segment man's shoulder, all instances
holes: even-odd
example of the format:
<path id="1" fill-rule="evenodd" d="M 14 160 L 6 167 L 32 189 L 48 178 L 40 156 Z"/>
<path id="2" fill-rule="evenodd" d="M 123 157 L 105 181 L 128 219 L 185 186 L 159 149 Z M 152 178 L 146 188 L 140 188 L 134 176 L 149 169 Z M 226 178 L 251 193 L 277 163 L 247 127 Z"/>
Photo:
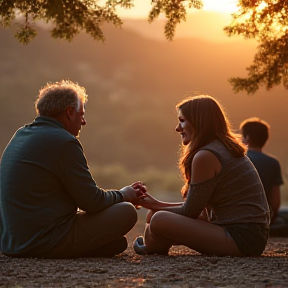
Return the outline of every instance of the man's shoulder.
<path id="1" fill-rule="evenodd" d="M 31 132 L 35 131 L 35 135 L 38 135 L 44 138 L 47 138 L 47 140 L 56 141 L 62 140 L 63 141 L 67 141 L 76 140 L 76 138 L 65 129 L 62 124 L 55 119 L 47 117 L 37 117 L 34 122 L 27 126 L 27 129 L 31 128 Z"/>
<path id="2" fill-rule="evenodd" d="M 75 136 L 69 133 L 61 124 L 54 121 L 50 121 L 46 119 L 35 119 L 35 121 L 29 124 L 24 126 L 18 130 L 13 138 L 14 138 L 13 143 L 25 143 L 26 146 L 33 147 L 37 146 L 39 149 L 43 149 L 43 147 L 50 147 L 51 150 L 53 146 L 54 147 L 60 149 L 66 145 L 66 143 L 71 142 L 79 143 Z"/>
<path id="3" fill-rule="evenodd" d="M 268 164 L 273 165 L 279 165 L 279 160 L 273 155 L 257 151 L 252 150 L 248 150 L 247 153 L 247 155 L 253 163 L 253 159 L 255 161 L 260 161 L 266 163 L 268 166 Z"/>

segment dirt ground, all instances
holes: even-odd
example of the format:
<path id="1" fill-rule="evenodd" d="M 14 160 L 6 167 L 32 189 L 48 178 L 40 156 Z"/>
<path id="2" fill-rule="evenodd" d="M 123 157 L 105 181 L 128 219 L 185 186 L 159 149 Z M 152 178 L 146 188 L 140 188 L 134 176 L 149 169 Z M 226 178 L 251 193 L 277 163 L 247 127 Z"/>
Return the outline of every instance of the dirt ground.
<path id="1" fill-rule="evenodd" d="M 125 252 L 118 256 L 109 259 L 104 258 L 65 260 L 19 259 L 9 258 L 0 254 L 0 287 L 117 287 L 244 287 L 251 287 L 255 288 L 270 287 L 277 288 L 288 287 L 288 238 L 271 238 L 265 251 L 261 257 L 255 258 L 243 258 L 207 256 L 203 256 L 183 246 L 172 247 L 168 256 L 139 256 L 134 253 L 131 246 L 133 239 L 142 233 L 143 225 L 138 224 L 128 233 L 129 247 Z"/>

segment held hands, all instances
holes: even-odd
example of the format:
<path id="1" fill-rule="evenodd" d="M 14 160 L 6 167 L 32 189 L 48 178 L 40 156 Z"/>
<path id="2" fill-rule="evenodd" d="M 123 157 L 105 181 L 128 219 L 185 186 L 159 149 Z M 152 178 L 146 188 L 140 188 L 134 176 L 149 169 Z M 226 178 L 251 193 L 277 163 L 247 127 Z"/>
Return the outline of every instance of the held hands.
<path id="1" fill-rule="evenodd" d="M 147 192 L 146 186 L 140 181 L 138 181 L 134 183 L 130 186 L 133 187 L 136 191 L 136 195 L 139 197 L 145 196 L 145 195 Z"/>
<path id="2" fill-rule="evenodd" d="M 119 191 L 122 193 L 124 201 L 129 202 L 130 202 L 135 205 L 136 208 L 138 208 L 139 204 L 138 204 L 140 197 L 141 197 L 145 196 L 146 192 L 146 188 L 142 182 L 138 181 L 129 186 L 124 187 Z"/>
<path id="3" fill-rule="evenodd" d="M 123 187 L 120 191 L 123 195 L 123 197 L 124 201 L 131 202 L 138 209 L 142 206 L 147 209 L 152 209 L 158 207 L 159 201 L 152 196 L 148 193 L 146 187 L 141 181 L 138 181 L 129 186 Z"/>
<path id="4" fill-rule="evenodd" d="M 142 206 L 147 209 L 152 209 L 152 207 L 157 207 L 157 204 L 160 202 L 157 200 L 148 193 L 147 192 L 146 186 L 141 182 L 136 182 L 131 185 L 136 191 L 136 196 L 138 197 L 136 200 L 135 204 L 136 209 L 138 209 Z"/>
<path id="5" fill-rule="evenodd" d="M 159 210 L 161 207 L 161 202 L 159 201 L 151 195 L 150 194 L 146 192 L 143 196 L 140 196 L 138 201 L 138 205 L 143 207 L 147 209 L 149 209 L 155 211 Z"/>
<path id="6" fill-rule="evenodd" d="M 145 197 L 145 196 L 147 192 L 146 187 L 143 182 L 137 181 L 139 182 L 136 182 L 131 185 L 135 190 L 137 198 L 134 204 L 136 209 L 140 209 L 141 207 L 141 205 L 139 205 L 139 202 L 141 198 Z"/>
<path id="7" fill-rule="evenodd" d="M 135 206 L 138 210 L 141 206 L 147 209 L 152 209 L 152 210 L 156 209 L 156 207 L 158 208 L 159 201 L 152 196 L 148 193 L 147 192 L 146 186 L 144 186 L 144 184 L 140 182 L 137 182 L 131 185 L 137 190 L 136 194 L 138 197 L 138 198 Z"/>

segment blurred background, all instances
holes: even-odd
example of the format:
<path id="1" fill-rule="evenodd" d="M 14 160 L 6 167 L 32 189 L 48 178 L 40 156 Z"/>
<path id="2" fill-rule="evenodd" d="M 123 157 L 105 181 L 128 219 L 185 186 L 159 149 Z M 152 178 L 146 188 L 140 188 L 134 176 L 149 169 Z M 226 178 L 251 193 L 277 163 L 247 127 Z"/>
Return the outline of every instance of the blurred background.
<path id="1" fill-rule="evenodd" d="M 234 94 L 227 78 L 237 76 L 246 76 L 246 69 L 251 63 L 258 43 L 238 37 L 228 38 L 223 31 L 224 26 L 229 24 L 230 15 L 223 7 L 222 12 L 214 8 L 201 11 L 188 16 L 186 22 L 177 27 L 175 40 L 169 43 L 164 37 L 164 19 L 159 19 L 150 25 L 141 15 L 126 15 L 121 29 L 107 25 L 103 27 L 106 39 L 104 43 L 95 41 L 85 34 L 80 34 L 70 43 L 51 38 L 47 25 L 39 25 L 37 38 L 25 47 L 14 38 L 12 30 L 0 28 L 0 96 L 1 100 L 0 113 L 0 153 L 2 153 L 10 138 L 19 127 L 32 121 L 35 117 L 34 102 L 40 88 L 47 83 L 67 79 L 74 81 L 85 87 L 89 96 L 86 111 L 87 124 L 81 131 L 80 138 L 92 173 L 98 185 L 104 188 L 120 188 L 137 180 L 145 182 L 150 192 L 163 200 L 180 199 L 180 190 L 182 183 L 177 167 L 178 153 L 181 141 L 180 136 L 175 131 L 177 120 L 175 105 L 187 95 L 208 94 L 219 100 L 225 108 L 235 131 L 238 131 L 239 125 L 246 117 L 260 117 L 271 125 L 270 139 L 263 151 L 277 157 L 281 163 L 283 179 L 285 183 L 281 188 L 282 205 L 288 206 L 288 133 L 287 129 L 288 117 L 288 91 L 281 86 L 269 91 L 262 89 L 252 96 L 245 93 Z"/>

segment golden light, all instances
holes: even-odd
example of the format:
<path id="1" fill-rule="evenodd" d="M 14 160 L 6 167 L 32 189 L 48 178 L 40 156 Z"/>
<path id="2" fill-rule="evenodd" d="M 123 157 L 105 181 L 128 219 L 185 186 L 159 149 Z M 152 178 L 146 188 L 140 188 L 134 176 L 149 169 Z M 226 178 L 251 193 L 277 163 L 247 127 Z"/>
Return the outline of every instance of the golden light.
<path id="1" fill-rule="evenodd" d="M 203 4 L 203 10 L 206 11 L 212 11 L 220 13 L 229 14 L 233 13 L 237 10 L 237 6 L 238 0 L 202 0 Z M 148 14 L 151 9 L 151 0 L 136 0 L 132 2 L 134 3 L 134 7 L 130 9 L 117 9 L 117 10 L 122 17 L 135 18 L 147 18 Z"/>
<path id="2" fill-rule="evenodd" d="M 223 13 L 232 13 L 238 10 L 238 8 L 237 6 L 238 0 L 203 0 L 203 10 L 209 11 L 213 11 Z"/>
<path id="3" fill-rule="evenodd" d="M 263 1 L 262 1 L 256 10 L 261 11 L 259 10 L 263 10 L 266 6 L 267 8 L 267 3 L 266 3 Z"/>

